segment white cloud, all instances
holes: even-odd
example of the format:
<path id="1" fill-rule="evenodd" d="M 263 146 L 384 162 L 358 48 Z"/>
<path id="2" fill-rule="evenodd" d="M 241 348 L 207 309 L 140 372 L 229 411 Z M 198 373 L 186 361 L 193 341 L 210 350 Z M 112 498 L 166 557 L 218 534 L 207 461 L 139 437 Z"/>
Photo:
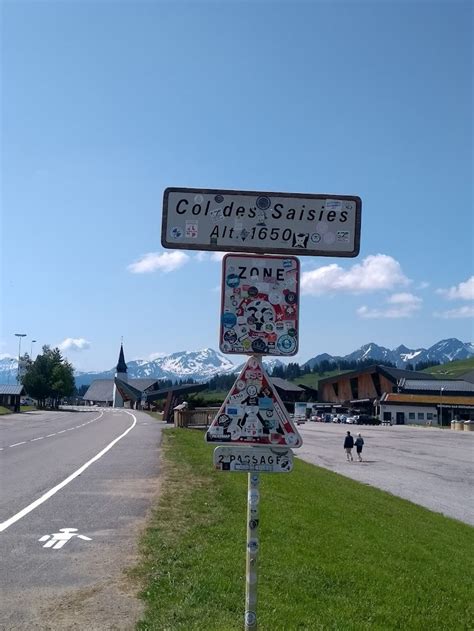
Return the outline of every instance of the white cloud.
<path id="1" fill-rule="evenodd" d="M 422 299 L 410 293 L 404 292 L 400 293 L 394 294 L 385 301 L 390 307 L 371 309 L 365 305 L 357 309 L 357 314 L 362 318 L 367 319 L 390 318 L 394 319 L 411 317 L 417 311 L 421 308 Z"/>
<path id="2" fill-rule="evenodd" d="M 0 360 L 11 358 L 9 359 L 16 359 L 13 356 L 8 353 L 3 353 L 1 354 L 0 355 Z"/>
<path id="3" fill-rule="evenodd" d="M 186 253 L 179 251 L 173 251 L 171 252 L 156 253 L 156 252 L 148 253 L 127 267 L 128 271 L 135 273 L 150 273 L 157 270 L 166 273 L 174 271 L 186 264 L 190 258 Z"/>
<path id="4" fill-rule="evenodd" d="M 90 342 L 83 338 L 67 338 L 61 342 L 58 346 L 60 350 L 67 351 L 80 351 L 85 350 L 90 348 Z"/>
<path id="5" fill-rule="evenodd" d="M 458 308 L 442 312 L 438 312 L 434 314 L 436 318 L 437 317 L 445 319 L 474 318 L 474 306 L 468 305 Z"/>
<path id="6" fill-rule="evenodd" d="M 208 261 L 220 263 L 227 252 L 215 252 L 201 251 L 195 254 L 195 259 L 199 262 L 203 262 Z"/>
<path id="7" fill-rule="evenodd" d="M 467 281 L 459 283 L 459 285 L 451 287 L 447 289 L 437 289 L 436 292 L 437 293 L 444 296 L 447 300 L 474 300 L 474 276 L 471 276 Z"/>
<path id="8" fill-rule="evenodd" d="M 426 281 L 423 281 L 418 284 L 417 289 L 422 290 L 428 288 L 430 285 L 430 283 Z"/>
<path id="9" fill-rule="evenodd" d="M 301 290 L 303 294 L 316 295 L 339 292 L 358 294 L 390 289 L 400 285 L 406 285 L 411 282 L 403 273 L 399 262 L 387 255 L 379 254 L 368 256 L 360 263 L 346 270 L 336 263 L 302 273 Z"/>

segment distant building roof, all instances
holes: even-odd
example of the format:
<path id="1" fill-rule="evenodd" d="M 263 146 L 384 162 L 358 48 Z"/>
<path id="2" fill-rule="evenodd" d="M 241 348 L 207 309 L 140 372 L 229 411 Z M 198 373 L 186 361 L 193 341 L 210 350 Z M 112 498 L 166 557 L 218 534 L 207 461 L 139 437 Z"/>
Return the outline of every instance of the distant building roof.
<path id="1" fill-rule="evenodd" d="M 172 386 L 151 391 L 146 393 L 148 401 L 153 401 L 157 399 L 165 397 L 170 392 L 182 394 L 192 393 L 202 391 L 208 389 L 208 383 L 202 384 L 184 384 Z"/>
<path id="2" fill-rule="evenodd" d="M 143 392 L 155 385 L 155 390 L 159 385 L 159 380 L 155 378 L 156 379 L 148 378 L 139 378 L 135 379 L 129 379 L 128 382 L 132 384 L 134 388 Z"/>
<path id="3" fill-rule="evenodd" d="M 84 400 L 95 401 L 111 402 L 113 399 L 113 389 L 114 383 L 113 379 L 97 379 L 92 382 L 83 397 Z"/>
<path id="4" fill-rule="evenodd" d="M 97 379 L 92 382 L 83 397 L 84 400 L 109 402 L 113 400 L 113 395 L 114 379 Z M 155 386 L 155 390 L 159 383 L 158 379 L 142 378 L 140 379 L 129 379 L 127 383 L 130 385 L 133 391 L 134 390 L 142 392 Z M 120 383 L 126 383 L 122 381 L 120 379 Z"/>
<path id="5" fill-rule="evenodd" d="M 284 379 L 275 377 L 271 377 L 270 380 L 273 385 L 277 388 L 284 391 L 289 392 L 304 392 L 303 388 L 291 382 Z"/>
<path id="6" fill-rule="evenodd" d="M 382 398 L 380 402 L 383 403 L 403 404 L 407 405 L 412 404 L 423 404 L 440 405 L 452 407 L 474 407 L 474 396 L 454 396 L 450 395 L 446 396 L 423 394 L 393 393 L 386 393 Z"/>
<path id="7" fill-rule="evenodd" d="M 22 384 L 18 385 L 10 385 L 6 384 L 8 385 L 0 385 L 0 395 L 21 395 L 19 396 L 26 394 L 26 392 L 23 385 Z"/>
<path id="8" fill-rule="evenodd" d="M 123 349 L 123 345 L 121 343 L 121 347 L 120 349 L 118 363 L 116 369 L 117 373 L 127 373 L 127 366 L 125 362 Z"/>
<path id="9" fill-rule="evenodd" d="M 431 392 L 439 394 L 442 388 L 444 393 L 452 392 L 465 393 L 474 392 L 474 384 L 464 380 L 456 380 L 428 379 L 422 380 L 403 379 L 397 384 L 402 391 L 416 390 L 426 392 Z"/>
<path id="10" fill-rule="evenodd" d="M 474 370 L 472 370 L 459 376 L 460 379 L 474 383 Z"/>
<path id="11" fill-rule="evenodd" d="M 399 380 L 404 378 L 417 379 L 426 379 L 428 374 L 419 372 L 395 368 L 375 364 L 347 372 L 341 372 L 340 374 L 320 379 L 318 384 L 318 388 L 323 384 L 336 382 L 342 379 L 350 379 L 356 377 L 361 374 L 368 373 L 379 373 L 385 376 L 395 384 Z"/>

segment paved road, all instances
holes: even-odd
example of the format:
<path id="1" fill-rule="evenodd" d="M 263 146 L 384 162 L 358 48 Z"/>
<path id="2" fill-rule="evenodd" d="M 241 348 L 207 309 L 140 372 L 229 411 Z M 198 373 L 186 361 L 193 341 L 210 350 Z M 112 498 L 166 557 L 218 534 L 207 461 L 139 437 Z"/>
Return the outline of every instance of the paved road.
<path id="1" fill-rule="evenodd" d="M 158 452 L 162 425 L 142 412 L 108 409 L 83 411 L 37 412 L 0 417 L 0 466 L 1 492 L 0 515 L 0 552 L 2 563 L 0 586 L 2 597 L 0 629 L 56 630 L 73 629 L 132 629 L 141 612 L 141 605 L 135 596 L 135 588 L 122 572 L 136 561 L 136 541 L 152 499 L 158 492 Z M 51 547 L 53 533 L 63 533 L 65 528 L 77 528 L 62 547 Z"/>
<path id="2" fill-rule="evenodd" d="M 400 426 L 386 427 L 352 426 L 341 424 L 325 424 L 308 422 L 298 428 L 304 440 L 303 448 L 295 450 L 296 455 L 309 462 L 382 489 L 432 510 L 474 525 L 473 463 L 474 449 L 474 432 L 457 432 L 446 430 Z M 360 431 L 364 439 L 363 462 L 347 462 L 342 445 L 347 429 L 354 435 Z"/>

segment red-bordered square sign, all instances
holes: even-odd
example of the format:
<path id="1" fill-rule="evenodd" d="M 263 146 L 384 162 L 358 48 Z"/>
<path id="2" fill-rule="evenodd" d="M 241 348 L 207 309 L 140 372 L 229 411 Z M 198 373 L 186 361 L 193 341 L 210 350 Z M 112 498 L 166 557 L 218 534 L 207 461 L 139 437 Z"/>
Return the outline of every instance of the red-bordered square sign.
<path id="1" fill-rule="evenodd" d="M 258 354 L 278 356 L 292 356 L 298 352 L 299 286 L 300 269 L 299 260 L 292 256 L 252 256 L 229 254 L 223 258 L 221 310 L 219 345 L 221 352 L 231 354 Z"/>

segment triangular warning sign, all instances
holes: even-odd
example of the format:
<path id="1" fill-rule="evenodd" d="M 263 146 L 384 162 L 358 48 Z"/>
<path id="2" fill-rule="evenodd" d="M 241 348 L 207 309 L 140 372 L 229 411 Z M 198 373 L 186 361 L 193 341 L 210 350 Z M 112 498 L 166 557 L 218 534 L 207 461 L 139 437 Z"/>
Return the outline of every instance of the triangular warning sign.
<path id="1" fill-rule="evenodd" d="M 206 441 L 212 443 L 285 446 L 290 447 L 301 447 L 302 439 L 290 418 L 278 394 L 266 372 L 260 359 L 256 357 L 250 357 L 238 377 L 215 418 L 206 433 Z"/>

